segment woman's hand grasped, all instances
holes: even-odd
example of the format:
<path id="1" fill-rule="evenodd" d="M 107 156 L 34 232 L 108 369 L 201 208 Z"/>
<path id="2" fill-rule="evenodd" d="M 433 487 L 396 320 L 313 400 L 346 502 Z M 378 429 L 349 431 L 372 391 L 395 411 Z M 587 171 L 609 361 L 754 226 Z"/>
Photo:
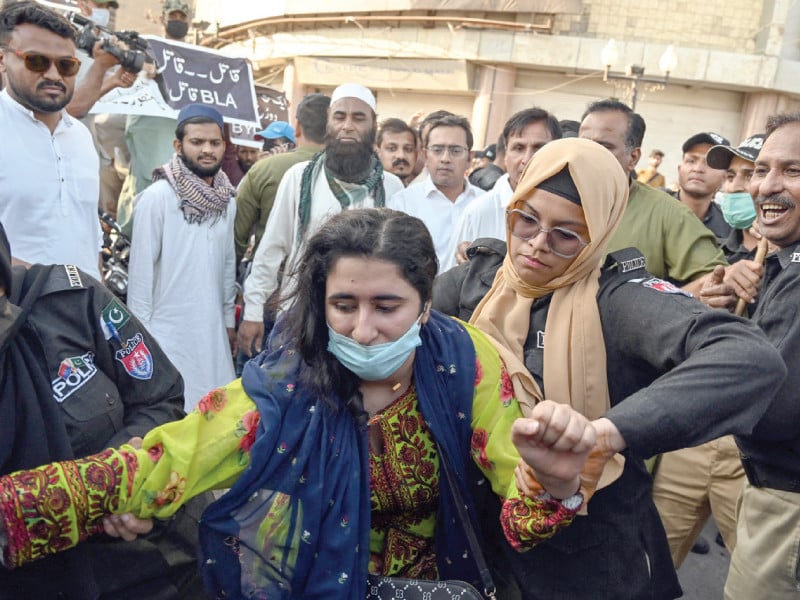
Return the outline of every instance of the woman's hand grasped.
<path id="1" fill-rule="evenodd" d="M 517 419 L 512 428 L 512 440 L 525 463 L 530 469 L 537 482 L 554 498 L 566 498 L 576 493 L 580 485 L 580 475 L 587 457 L 594 446 L 597 434 L 588 419 L 567 405 L 545 400 L 535 406 L 529 418 Z M 532 496 L 536 495 L 536 490 L 525 490 L 525 483 L 518 474 L 517 479 L 521 491 L 526 495 Z"/>

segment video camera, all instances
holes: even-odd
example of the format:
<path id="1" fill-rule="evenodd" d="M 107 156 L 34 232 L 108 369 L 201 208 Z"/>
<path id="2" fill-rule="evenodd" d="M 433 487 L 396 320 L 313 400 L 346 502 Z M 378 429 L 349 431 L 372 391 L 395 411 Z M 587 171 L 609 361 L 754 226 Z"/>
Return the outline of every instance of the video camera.
<path id="1" fill-rule="evenodd" d="M 147 41 L 141 38 L 137 31 L 123 31 L 115 32 L 96 24 L 89 19 L 77 13 L 72 13 L 71 20 L 78 30 L 78 36 L 76 42 L 77 47 L 92 55 L 95 44 L 101 38 L 103 42 L 102 49 L 117 58 L 122 68 L 133 73 L 139 73 L 147 62 L 153 62 L 151 57 L 147 55 L 148 46 Z M 120 47 L 112 41 L 113 36 L 128 46 L 128 50 Z M 100 32 L 99 36 L 95 34 L 96 30 Z"/>

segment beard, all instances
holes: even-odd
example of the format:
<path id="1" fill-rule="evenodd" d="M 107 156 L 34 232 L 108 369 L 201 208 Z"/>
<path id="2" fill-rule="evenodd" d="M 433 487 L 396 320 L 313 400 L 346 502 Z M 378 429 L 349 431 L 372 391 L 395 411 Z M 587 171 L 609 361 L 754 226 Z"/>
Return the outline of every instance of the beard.
<path id="1" fill-rule="evenodd" d="M 365 135 L 365 138 L 357 142 L 340 142 L 329 129 L 325 137 L 325 165 L 337 178 L 354 183 L 363 178 L 370 165 L 374 152 L 374 146 L 376 134 L 375 126 Z"/>
<path id="2" fill-rule="evenodd" d="M 214 177 L 219 171 L 222 165 L 222 158 L 214 165 L 206 167 L 194 161 L 186 156 L 185 153 L 180 153 L 179 157 L 188 169 L 200 178 Z"/>
<path id="3" fill-rule="evenodd" d="M 42 113 L 49 114 L 58 112 L 68 105 L 73 96 L 74 88 L 71 91 L 63 82 L 39 82 L 36 87 L 36 91 L 32 92 L 28 90 L 18 88 L 14 81 L 9 77 L 7 77 L 8 86 L 18 101 L 35 113 Z M 35 92 L 47 85 L 58 87 L 63 90 L 64 95 L 53 98 L 49 96 L 38 96 Z"/>

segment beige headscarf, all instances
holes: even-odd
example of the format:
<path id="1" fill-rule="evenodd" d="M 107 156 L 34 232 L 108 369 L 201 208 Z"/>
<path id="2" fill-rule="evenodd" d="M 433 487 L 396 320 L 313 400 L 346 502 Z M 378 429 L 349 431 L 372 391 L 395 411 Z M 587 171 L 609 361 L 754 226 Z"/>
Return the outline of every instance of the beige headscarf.
<path id="1" fill-rule="evenodd" d="M 532 301 L 553 292 L 545 329 L 544 372 L 548 399 L 569 404 L 590 419 L 601 417 L 610 407 L 606 367 L 605 346 L 596 298 L 599 288 L 600 267 L 608 242 L 620 221 L 628 200 L 628 179 L 616 158 L 607 150 L 595 142 L 586 139 L 570 138 L 551 142 L 538 151 L 528 165 L 509 203 L 509 209 L 531 196 L 539 184 L 567 167 L 579 193 L 591 240 L 563 274 L 541 288 L 522 281 L 508 252 L 491 288 L 475 310 L 470 321 L 486 333 L 498 348 L 511 377 L 523 414 L 529 414 L 532 406 L 545 398 L 524 363 L 523 347 L 528 336 Z M 607 485 L 621 474 L 622 457 L 618 455 L 606 469 L 601 485 Z M 507 229 L 507 242 L 510 247 L 510 234 Z"/>

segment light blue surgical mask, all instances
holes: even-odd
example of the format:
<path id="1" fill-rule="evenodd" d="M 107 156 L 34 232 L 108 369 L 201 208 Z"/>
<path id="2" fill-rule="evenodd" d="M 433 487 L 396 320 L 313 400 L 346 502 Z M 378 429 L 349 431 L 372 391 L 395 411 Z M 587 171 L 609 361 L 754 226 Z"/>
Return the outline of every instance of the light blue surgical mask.
<path id="1" fill-rule="evenodd" d="M 93 7 L 92 12 L 90 19 L 96 25 L 102 27 L 107 27 L 110 22 L 110 12 L 108 9 L 94 8 Z"/>
<path id="2" fill-rule="evenodd" d="M 364 381 L 378 381 L 386 379 L 398 370 L 416 348 L 422 344 L 420 337 L 421 320 L 425 310 L 401 337 L 391 342 L 369 346 L 361 344 L 351 338 L 337 332 L 328 325 L 329 341 L 327 348 L 339 361 L 343 365 Z"/>
<path id="3" fill-rule="evenodd" d="M 725 221 L 732 227 L 736 229 L 746 229 L 751 226 L 756 217 L 756 210 L 751 195 L 747 192 L 736 192 L 734 193 L 722 193 L 722 198 L 720 205 Z"/>

